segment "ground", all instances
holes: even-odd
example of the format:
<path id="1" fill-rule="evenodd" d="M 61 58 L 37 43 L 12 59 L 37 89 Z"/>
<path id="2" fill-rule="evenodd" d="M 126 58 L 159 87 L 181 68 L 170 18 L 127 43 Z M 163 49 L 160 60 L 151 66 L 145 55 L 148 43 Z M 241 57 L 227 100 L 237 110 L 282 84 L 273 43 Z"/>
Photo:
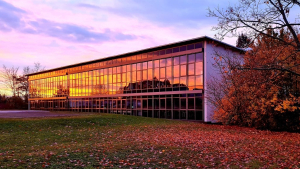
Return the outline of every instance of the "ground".
<path id="1" fill-rule="evenodd" d="M 51 117 L 59 117 L 72 116 L 76 116 L 80 115 L 80 113 L 70 112 L 65 111 L 63 112 L 47 111 L 39 110 L 0 110 L 0 118 L 34 118 Z"/>
<path id="2" fill-rule="evenodd" d="M 300 168 L 300 133 L 262 131 L 249 128 L 198 123 L 186 121 L 181 121 L 112 114 L 90 114 L 82 113 L 76 116 L 66 117 L 52 117 L 17 119 L 0 119 L 0 167 L 5 168 L 116 168 L 229 168 Z"/>

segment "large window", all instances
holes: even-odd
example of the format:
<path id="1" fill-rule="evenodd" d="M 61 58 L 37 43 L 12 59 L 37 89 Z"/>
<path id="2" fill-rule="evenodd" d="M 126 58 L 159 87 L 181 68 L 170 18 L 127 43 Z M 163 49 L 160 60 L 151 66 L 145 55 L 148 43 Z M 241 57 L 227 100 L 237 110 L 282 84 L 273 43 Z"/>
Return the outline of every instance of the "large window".
<path id="1" fill-rule="evenodd" d="M 41 79 L 33 80 L 30 81 L 30 98 L 44 98 L 55 97 L 78 96 L 85 96 L 107 94 L 113 95 L 113 94 L 150 92 L 169 91 L 178 91 L 203 89 L 203 53 L 193 53 L 195 54 L 183 55 L 169 58 L 157 59 L 150 61 L 141 62 L 119 66 L 101 69 L 96 69 L 91 71 L 87 71 L 66 75 Z M 141 59 L 144 55 L 140 55 Z"/>

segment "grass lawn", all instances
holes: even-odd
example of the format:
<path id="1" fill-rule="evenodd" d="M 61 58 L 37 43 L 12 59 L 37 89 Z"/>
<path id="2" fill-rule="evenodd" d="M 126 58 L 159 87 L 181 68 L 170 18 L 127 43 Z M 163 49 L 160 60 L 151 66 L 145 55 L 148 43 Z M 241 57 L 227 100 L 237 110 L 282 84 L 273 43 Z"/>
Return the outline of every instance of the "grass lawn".
<path id="1" fill-rule="evenodd" d="M 261 131 L 253 129 L 237 127 L 205 124 L 180 121 L 111 114 L 86 114 L 78 117 L 48 118 L 38 119 L 0 119 L 0 168 L 122 168 L 203 168 L 296 168 L 300 168 L 300 133 L 294 133 Z"/>

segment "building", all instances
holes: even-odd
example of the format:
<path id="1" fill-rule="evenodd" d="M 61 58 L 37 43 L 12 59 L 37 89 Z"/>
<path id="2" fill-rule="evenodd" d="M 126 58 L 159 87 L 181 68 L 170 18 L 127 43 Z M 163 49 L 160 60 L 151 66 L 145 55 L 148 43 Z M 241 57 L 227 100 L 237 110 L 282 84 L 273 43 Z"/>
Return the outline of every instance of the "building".
<path id="1" fill-rule="evenodd" d="M 212 67 L 214 51 L 218 51 L 243 52 L 239 49 L 206 36 L 205 36 L 197 38 L 165 45 L 141 50 L 109 57 L 66 66 L 40 72 L 29 74 L 29 105 L 31 109 L 60 110 L 60 111 L 67 110 L 82 112 L 94 112 L 113 113 L 140 116 L 159 118 L 200 120 L 207 122 L 211 121 L 212 109 L 204 96 L 206 88 L 209 78 L 215 75 Z"/>

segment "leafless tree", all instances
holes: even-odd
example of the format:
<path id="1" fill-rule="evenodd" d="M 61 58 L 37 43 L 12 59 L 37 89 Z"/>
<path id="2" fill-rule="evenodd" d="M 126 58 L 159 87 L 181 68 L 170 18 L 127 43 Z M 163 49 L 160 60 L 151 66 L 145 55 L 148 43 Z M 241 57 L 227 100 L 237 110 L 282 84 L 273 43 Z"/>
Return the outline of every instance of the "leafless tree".
<path id="1" fill-rule="evenodd" d="M 3 88 L 7 90 L 7 89 L 11 90 L 13 96 L 16 96 L 17 94 L 17 86 L 16 79 L 18 75 L 18 73 L 19 67 L 14 67 L 14 66 L 9 68 L 4 65 L 0 71 L 0 83 Z"/>
<path id="2" fill-rule="evenodd" d="M 215 10 L 208 9 L 208 16 L 217 18 L 219 22 L 217 26 L 213 27 L 213 30 L 217 31 L 216 38 L 222 40 L 226 36 L 233 36 L 237 37 L 241 32 L 252 39 L 254 39 L 260 34 L 266 35 L 278 40 L 288 45 L 294 46 L 296 50 L 300 51 L 300 43 L 299 39 L 297 35 L 300 31 L 300 24 L 295 18 L 291 18 L 290 14 L 293 12 L 300 12 L 300 0 L 240 0 L 237 5 L 231 5 L 225 9 L 221 8 L 213 9 Z M 267 29 L 270 29 L 276 32 L 283 29 L 288 32 L 291 36 L 293 40 L 292 42 L 286 40 L 280 37 L 271 35 L 266 32 Z"/>
<path id="3" fill-rule="evenodd" d="M 25 75 L 36 72 L 43 71 L 45 67 L 42 67 L 40 63 L 34 63 L 34 67 L 32 69 L 28 66 L 23 68 L 23 74 L 21 75 L 18 74 L 19 68 L 20 67 L 15 67 L 13 66 L 9 68 L 4 65 L 0 71 L 0 84 L 2 87 L 3 88 L 7 90 L 11 90 L 13 96 L 22 96 L 26 97 L 28 94 L 28 77 Z"/>
<path id="4" fill-rule="evenodd" d="M 221 8 L 217 8 L 213 10 L 209 9 L 208 14 L 209 17 L 217 17 L 219 24 L 212 29 L 217 31 L 216 38 L 222 40 L 226 36 L 238 36 L 242 32 L 248 37 L 255 41 L 261 34 L 276 40 L 281 44 L 287 46 L 292 46 L 294 49 L 294 53 L 281 60 L 287 60 L 300 52 L 300 22 L 299 24 L 300 19 L 295 18 L 291 18 L 291 13 L 300 12 L 300 4 L 299 0 L 240 0 L 237 5 L 231 5 L 225 9 Z M 299 67 L 300 65 L 293 65 L 293 67 L 287 67 L 277 64 L 271 64 L 267 65 L 262 65 L 255 67 L 245 67 L 241 66 L 237 69 L 244 70 L 249 70 L 266 71 L 273 70 L 290 73 L 291 75 L 299 77 L 299 73 L 295 71 L 295 67 Z M 289 35 L 289 39 L 285 37 Z"/>

